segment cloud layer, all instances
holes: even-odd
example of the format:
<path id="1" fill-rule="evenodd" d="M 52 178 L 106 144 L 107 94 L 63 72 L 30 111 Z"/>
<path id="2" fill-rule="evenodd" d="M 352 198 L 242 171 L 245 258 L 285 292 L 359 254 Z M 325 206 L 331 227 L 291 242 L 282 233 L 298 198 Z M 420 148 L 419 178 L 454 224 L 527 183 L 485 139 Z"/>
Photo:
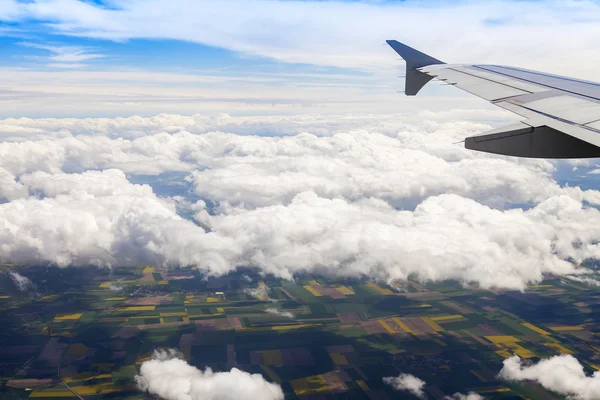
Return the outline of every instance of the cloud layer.
<path id="1" fill-rule="evenodd" d="M 227 372 L 213 372 L 209 367 L 202 371 L 178 358 L 175 351 L 166 351 L 156 350 L 151 360 L 143 362 L 140 368 L 140 373 L 136 378 L 138 387 L 143 390 L 167 400 L 225 400 L 229 399 L 244 400 L 262 399 L 267 400 L 283 400 L 284 396 L 279 385 L 267 382 L 260 374 L 252 374 L 233 368 Z"/>
<path id="2" fill-rule="evenodd" d="M 163 115 L 151 118 L 64 120 L 3 120 L 0 125 L 5 141 L 0 143 L 0 197 L 0 247 L 1 261 L 25 264 L 92 265 L 195 265 L 217 275 L 248 264 L 287 279 L 304 270 L 353 277 L 365 275 L 389 281 L 406 279 L 410 274 L 424 280 L 455 279 L 488 287 L 523 289 L 528 283 L 540 281 L 545 273 L 581 274 L 587 271 L 575 269 L 568 259 L 578 262 L 599 256 L 600 212 L 587 204 L 600 204 L 600 192 L 558 185 L 552 176 L 554 165 L 546 161 L 505 158 L 471 152 L 451 144 L 457 139 L 489 128 L 485 124 L 455 121 L 452 116 L 431 114 L 414 117 L 393 116 L 297 117 L 184 117 Z M 149 185 L 132 184 L 126 175 L 134 173 L 158 174 L 183 170 L 187 183 L 177 174 L 167 185 L 191 184 L 196 197 L 158 197 Z M 177 213 L 183 210 L 195 220 L 185 219 Z M 525 208 L 504 209 L 525 203 Z"/>
<path id="3" fill-rule="evenodd" d="M 514 356 L 504 361 L 504 366 L 500 372 L 499 376 L 504 379 L 511 381 L 517 381 L 528 380 L 537 382 L 547 389 L 566 396 L 573 399 L 588 400 L 595 400 L 600 399 L 600 373 L 596 371 L 590 376 L 586 375 L 583 367 L 576 358 L 570 355 L 560 355 L 539 361 L 537 364 L 523 364 L 518 356 Z"/>

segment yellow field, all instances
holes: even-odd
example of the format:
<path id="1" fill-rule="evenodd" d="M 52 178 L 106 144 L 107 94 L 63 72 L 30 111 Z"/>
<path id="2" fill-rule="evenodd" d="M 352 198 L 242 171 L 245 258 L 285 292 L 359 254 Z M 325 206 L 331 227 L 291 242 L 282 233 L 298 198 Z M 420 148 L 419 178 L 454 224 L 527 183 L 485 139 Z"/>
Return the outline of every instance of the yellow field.
<path id="1" fill-rule="evenodd" d="M 3 296 L 0 296 L 0 299 L 7 299 L 11 297 L 6 295 L 1 295 Z"/>
<path id="2" fill-rule="evenodd" d="M 155 267 L 152 267 L 148 266 L 144 268 L 142 273 L 145 274 L 151 274 L 155 272 Z"/>
<path id="3" fill-rule="evenodd" d="M 217 307 L 217 312 L 222 313 L 224 313 L 224 308 L 219 307 L 218 309 Z"/>
<path id="4" fill-rule="evenodd" d="M 535 356 L 534 353 L 518 344 L 517 344 L 521 340 L 513 336 L 485 336 L 486 339 L 495 344 L 499 347 L 506 348 L 503 350 L 495 352 L 504 358 L 512 356 L 511 352 L 516 353 L 519 357 L 524 358 L 531 358 Z"/>
<path id="5" fill-rule="evenodd" d="M 519 339 L 513 336 L 484 336 L 486 339 L 495 344 L 512 344 L 520 341 Z"/>
<path id="6" fill-rule="evenodd" d="M 54 300 L 61 296 L 58 295 L 48 295 L 39 299 L 38 301 L 49 302 Z"/>
<path id="7" fill-rule="evenodd" d="M 510 388 L 497 388 L 497 389 L 479 390 L 476 392 L 481 393 L 492 393 L 496 392 L 500 393 L 505 392 L 509 392 L 511 391 Z"/>
<path id="8" fill-rule="evenodd" d="M 339 286 L 335 288 L 342 294 L 345 295 L 353 295 L 356 293 L 347 287 L 342 285 Z"/>
<path id="9" fill-rule="evenodd" d="M 370 288 L 378 292 L 379 294 L 384 295 L 389 295 L 393 294 L 393 291 L 389 289 L 385 288 L 382 288 L 376 284 L 372 282 L 368 282 L 367 285 Z"/>
<path id="10" fill-rule="evenodd" d="M 118 310 L 120 311 L 151 311 L 155 310 L 155 306 L 151 305 L 147 306 L 135 306 L 125 307 Z"/>
<path id="11" fill-rule="evenodd" d="M 160 317 L 182 317 L 187 316 L 186 312 L 162 312 L 164 313 L 160 313 Z"/>
<path id="12" fill-rule="evenodd" d="M 207 297 L 206 300 L 206 302 L 213 303 L 222 301 L 218 298 L 214 297 Z"/>
<path id="13" fill-rule="evenodd" d="M 317 291 L 309 285 L 306 285 L 302 287 L 306 288 L 305 289 L 315 296 L 318 297 L 322 296 L 322 294 Z"/>
<path id="14" fill-rule="evenodd" d="M 574 353 L 570 350 L 566 348 L 559 343 L 546 343 L 545 346 L 556 349 L 561 354 L 572 354 Z"/>
<path id="15" fill-rule="evenodd" d="M 332 360 L 334 364 L 339 365 L 348 365 L 348 362 L 346 358 L 343 354 L 337 353 L 329 353 L 329 355 Z"/>
<path id="16" fill-rule="evenodd" d="M 309 281 L 309 284 L 312 286 L 316 286 L 321 285 L 315 280 L 313 279 Z"/>
<path id="17" fill-rule="evenodd" d="M 122 301 L 126 299 L 126 297 L 109 297 L 111 298 L 107 298 L 104 300 L 111 301 Z"/>
<path id="18" fill-rule="evenodd" d="M 522 325 L 538 333 L 538 334 L 546 336 L 546 335 L 550 335 L 550 333 L 539 328 L 529 323 L 522 323 Z"/>
<path id="19" fill-rule="evenodd" d="M 370 389 L 366 383 L 362 380 L 357 380 L 356 383 L 360 386 L 363 391 L 370 391 Z"/>
<path id="20" fill-rule="evenodd" d="M 437 332 L 441 332 L 445 330 L 441 327 L 441 326 L 434 322 L 431 318 L 427 317 L 422 317 L 421 319 L 425 322 L 433 329 Z"/>
<path id="21" fill-rule="evenodd" d="M 519 345 L 513 345 L 515 346 L 511 348 L 519 357 L 527 359 L 530 358 L 535 357 L 535 354 L 531 351 Z"/>
<path id="22" fill-rule="evenodd" d="M 52 391 L 34 391 L 30 394 L 29 398 L 36 398 L 57 397 L 76 397 L 74 394 L 67 390 L 54 390 Z"/>
<path id="23" fill-rule="evenodd" d="M 112 377 L 112 374 L 103 374 L 92 376 L 86 376 L 90 374 L 89 373 L 84 376 L 79 376 L 67 377 L 63 379 L 66 383 L 80 382 L 97 379 L 107 379 Z M 85 374 L 80 374 L 83 375 Z"/>
<path id="24" fill-rule="evenodd" d="M 83 314 L 84 313 L 76 313 L 72 314 L 60 315 L 59 317 L 57 314 L 54 318 L 54 320 L 76 320 L 80 318 Z"/>
<path id="25" fill-rule="evenodd" d="M 162 285 L 166 285 L 168 284 L 168 280 L 160 280 L 155 282 L 157 283 L 155 284 Z"/>
<path id="26" fill-rule="evenodd" d="M 508 358 L 512 357 L 512 353 L 505 349 L 506 350 L 501 350 L 494 352 L 503 358 L 505 359 Z"/>
<path id="27" fill-rule="evenodd" d="M 549 328 L 555 331 L 581 331 L 585 329 L 581 326 L 558 326 Z"/>
<path id="28" fill-rule="evenodd" d="M 388 323 L 383 320 L 379 320 L 379 322 L 386 331 L 391 334 L 395 334 L 396 332 L 392 329 Z"/>
<path id="29" fill-rule="evenodd" d="M 487 380 L 482 377 L 478 372 L 474 370 L 470 370 L 471 373 L 475 376 L 482 382 L 486 382 Z"/>
<path id="30" fill-rule="evenodd" d="M 315 394 L 324 393 L 330 391 L 330 389 L 321 375 L 317 375 L 308 377 L 297 379 L 290 381 L 290 383 L 296 395 L 301 396 L 311 395 Z"/>
<path id="31" fill-rule="evenodd" d="M 271 330 L 280 331 L 288 330 L 293 329 L 298 329 L 307 327 L 320 326 L 320 324 L 298 324 L 294 325 L 288 325 L 274 326 L 270 327 Z"/>
<path id="32" fill-rule="evenodd" d="M 445 321 L 449 320 L 460 319 L 465 318 L 461 315 L 457 314 L 455 315 L 439 316 L 435 317 L 431 317 L 431 320 L 434 321 Z"/>
<path id="33" fill-rule="evenodd" d="M 393 317 L 392 320 L 401 328 L 407 333 L 414 333 L 408 326 L 397 317 Z"/>

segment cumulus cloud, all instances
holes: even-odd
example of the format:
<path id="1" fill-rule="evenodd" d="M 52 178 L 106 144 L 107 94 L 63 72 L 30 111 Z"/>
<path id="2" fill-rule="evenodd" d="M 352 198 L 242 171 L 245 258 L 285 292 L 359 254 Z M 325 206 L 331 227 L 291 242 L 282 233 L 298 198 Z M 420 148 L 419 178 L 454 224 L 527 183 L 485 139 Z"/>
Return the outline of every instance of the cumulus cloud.
<path id="1" fill-rule="evenodd" d="M 203 230 L 192 222 L 177 215 L 174 205 L 155 196 L 148 186 L 130 184 L 121 171 L 107 171 L 100 173 L 90 171 L 85 173 L 66 176 L 58 174 L 44 183 L 37 180 L 34 186 L 43 190 L 47 197 L 39 198 L 31 197 L 16 200 L 0 205 L 0 226 L 4 227 L 0 234 L 1 240 L 2 259 L 22 264 L 51 262 L 60 265 L 136 265 L 157 263 L 166 265 L 193 264 L 201 257 L 207 257 L 204 266 L 212 265 L 221 271 L 229 269 L 236 256 L 226 255 L 230 251 L 224 248 L 229 240 Z M 102 179 L 109 179 L 112 185 L 102 186 Z M 100 185 L 94 187 L 96 178 Z"/>
<path id="2" fill-rule="evenodd" d="M 407 391 L 411 393 L 417 397 L 421 399 L 425 399 L 425 394 L 423 390 L 426 382 L 422 380 L 413 375 L 409 374 L 401 374 L 396 377 L 384 377 L 383 380 L 386 383 L 392 386 L 395 390 L 402 391 Z"/>
<path id="3" fill-rule="evenodd" d="M 11 279 L 19 291 L 26 291 L 30 290 L 35 289 L 35 285 L 29 278 L 22 275 L 17 272 L 13 271 L 9 271 L 8 274 Z"/>
<path id="4" fill-rule="evenodd" d="M 483 287 L 522 289 L 530 282 L 537 282 L 547 273 L 580 275 L 588 271 L 574 268 L 568 259 L 578 262 L 599 256 L 600 227 L 595 224 L 600 212 L 586 203 L 599 204 L 599 191 L 559 186 L 552 177 L 553 165 L 547 161 L 506 158 L 471 152 L 451 144 L 455 139 L 486 129 L 486 124 L 450 121 L 448 116 L 410 117 L 397 116 L 295 117 L 185 117 L 164 115 L 151 118 L 64 120 L 0 120 L 9 141 L 0 142 L 0 194 L 6 203 L 0 205 L 0 258 L 2 262 L 69 265 L 196 265 L 212 274 L 226 273 L 239 266 L 253 266 L 289 280 L 302 271 L 323 272 L 340 276 L 371 276 L 385 281 L 404 280 L 412 274 L 425 281 L 448 279 L 478 283 Z M 170 171 L 189 171 L 195 197 L 161 198 L 147 185 L 132 184 L 126 174 L 139 173 L 157 174 Z M 529 208 L 504 209 L 505 205 L 527 203 Z M 196 222 L 179 216 L 182 207 Z M 269 293 L 255 293 L 267 299 Z"/>
<path id="5" fill-rule="evenodd" d="M 271 299 L 269 293 L 269 289 L 266 285 L 261 285 L 255 288 L 248 288 L 244 289 L 244 292 L 249 295 L 259 300 L 275 302 L 277 302 L 277 300 L 275 299 Z"/>
<path id="6" fill-rule="evenodd" d="M 265 311 L 266 312 L 270 314 L 276 315 L 292 319 L 294 318 L 294 314 L 288 311 L 282 311 L 278 309 L 274 308 L 266 308 Z"/>
<path id="7" fill-rule="evenodd" d="M 254 118 L 161 116 L 150 118 L 139 118 L 68 120 L 0 120 L 0 130 L 13 140 L 15 134 L 22 135 L 18 143 L 0 143 L 0 179 L 3 183 L 0 195 L 9 200 L 28 195 L 27 185 L 20 176 L 40 171 L 52 174 L 59 172 L 80 172 L 90 169 L 116 168 L 128 173 L 157 174 L 168 171 L 194 171 L 190 177 L 197 195 L 216 201 L 250 208 L 290 202 L 300 192 L 312 191 L 325 198 L 342 197 L 352 201 L 370 197 L 380 198 L 399 208 L 412 208 L 426 197 L 444 193 L 454 193 L 494 207 L 543 201 L 548 196 L 563 194 L 595 204 L 600 203 L 600 192 L 573 188 L 562 188 L 552 179 L 553 165 L 547 161 L 512 159 L 474 153 L 452 143 L 490 128 L 484 124 L 446 120 L 429 114 L 418 117 L 387 116 Z M 271 136 L 290 135 L 286 137 L 263 137 L 255 134 Z"/>
<path id="8" fill-rule="evenodd" d="M 547 389 L 566 396 L 573 399 L 588 400 L 595 400 L 600 399 L 600 372 L 596 371 L 591 375 L 586 375 L 583 367 L 576 358 L 570 355 L 560 355 L 539 361 L 537 364 L 529 364 L 522 362 L 518 355 L 504 360 L 504 365 L 498 376 L 502 378 L 511 381 L 517 381 L 528 380 L 537 382 Z"/>
<path id="9" fill-rule="evenodd" d="M 311 192 L 299 194 L 288 206 L 269 206 L 253 210 L 235 209 L 228 214 L 212 216 L 210 220 L 212 231 L 233 239 L 241 248 L 246 260 L 268 272 L 288 278 L 297 272 L 311 270 L 346 276 L 366 275 L 386 280 L 404 280 L 412 273 L 425 280 L 457 279 L 477 282 L 484 287 L 503 287 L 523 289 L 527 282 L 539 281 L 545 273 L 577 273 L 572 265 L 561 258 L 573 257 L 577 260 L 597 256 L 598 248 L 594 241 L 600 234 L 599 229 L 588 222 L 599 217 L 599 210 L 582 208 L 582 204 L 566 196 L 553 197 L 526 211 L 520 209 L 504 211 L 491 209 L 476 202 L 454 195 L 443 195 L 429 198 L 418 205 L 414 211 L 397 211 L 381 200 L 370 199 L 352 203 L 339 199 L 324 199 Z"/>
<path id="10" fill-rule="evenodd" d="M 470 392 L 466 394 L 467 395 L 460 393 L 456 393 L 451 396 L 446 396 L 445 399 L 448 400 L 484 400 L 485 398 L 477 393 L 473 392 Z"/>
<path id="11" fill-rule="evenodd" d="M 179 358 L 176 351 L 172 350 L 166 351 L 156 350 L 151 360 L 143 362 L 140 368 L 140 374 L 136 376 L 136 381 L 140 389 L 168 400 L 225 400 L 229 399 L 244 400 L 262 399 L 267 400 L 284 400 L 283 391 L 279 385 L 267 382 L 261 374 L 252 374 L 233 368 L 227 372 L 214 372 L 209 368 L 202 370 L 190 365 L 185 361 Z"/>

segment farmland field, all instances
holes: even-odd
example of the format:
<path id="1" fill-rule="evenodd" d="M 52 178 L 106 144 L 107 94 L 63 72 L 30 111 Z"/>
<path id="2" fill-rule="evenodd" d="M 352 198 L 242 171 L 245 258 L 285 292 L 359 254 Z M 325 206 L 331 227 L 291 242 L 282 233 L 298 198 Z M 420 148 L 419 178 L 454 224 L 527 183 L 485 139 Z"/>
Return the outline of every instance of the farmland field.
<path id="1" fill-rule="evenodd" d="M 142 362 L 149 359 L 155 349 L 175 349 L 193 366 L 225 372 L 233 367 L 262 375 L 269 381 L 280 383 L 287 399 L 376 399 L 415 398 L 407 392 L 397 392 L 381 378 L 408 372 L 426 381 L 427 398 L 440 399 L 457 392 L 476 392 L 489 399 L 553 399 L 561 397 L 533 383 L 510 383 L 497 378 L 504 359 L 515 354 L 533 361 L 559 354 L 575 354 L 588 373 L 600 369 L 600 341 L 597 337 L 600 301 L 596 290 L 565 278 L 550 278 L 524 292 L 488 291 L 451 282 L 431 284 L 410 281 L 391 286 L 379 281 L 334 279 L 315 275 L 300 276 L 293 282 L 259 274 L 249 269 L 218 278 L 206 278 L 193 268 L 170 270 L 152 267 L 105 270 L 89 268 L 35 268 L 4 266 L 0 271 L 0 311 L 3 328 L 0 355 L 0 399 L 41 398 L 51 399 L 76 398 L 65 384 L 82 397 L 92 399 L 151 398 L 136 388 L 134 379 Z M 7 270 L 17 270 L 35 280 L 36 291 L 18 292 L 7 276 Z"/>

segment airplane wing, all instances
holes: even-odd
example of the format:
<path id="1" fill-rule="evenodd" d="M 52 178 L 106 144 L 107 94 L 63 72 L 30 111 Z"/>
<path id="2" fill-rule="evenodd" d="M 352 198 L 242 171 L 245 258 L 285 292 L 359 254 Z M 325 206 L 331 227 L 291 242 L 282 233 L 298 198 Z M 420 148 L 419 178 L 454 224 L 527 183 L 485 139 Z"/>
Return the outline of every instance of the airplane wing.
<path id="1" fill-rule="evenodd" d="M 457 87 L 486 100 L 495 105 L 524 117 L 520 123 L 498 128 L 478 136 L 465 138 L 465 148 L 492 153 L 522 157 L 543 158 L 579 158 L 600 157 L 600 84 L 512 67 L 489 65 L 469 65 L 447 64 L 397 41 L 388 39 L 387 43 L 406 61 L 406 76 L 405 95 L 415 96 L 422 87 L 432 79 L 436 79 Z"/>

